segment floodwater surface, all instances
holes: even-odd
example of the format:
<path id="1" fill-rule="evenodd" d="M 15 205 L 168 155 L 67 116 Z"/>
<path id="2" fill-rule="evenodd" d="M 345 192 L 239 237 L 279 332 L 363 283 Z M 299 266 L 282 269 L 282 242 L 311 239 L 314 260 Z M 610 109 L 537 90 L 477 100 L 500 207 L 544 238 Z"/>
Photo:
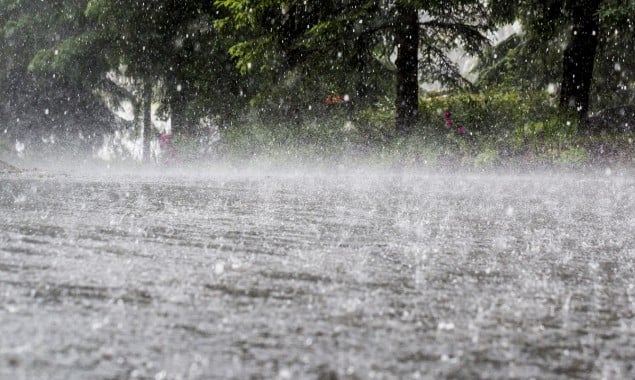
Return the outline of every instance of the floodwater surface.
<path id="1" fill-rule="evenodd" d="M 635 378 L 635 179 L 610 173 L 474 174 L 466 175 L 358 170 L 327 173 L 290 172 L 177 175 L 43 175 L 35 172 L 0 174 L 0 378 L 5 379 L 414 379 L 475 378 L 505 379 L 598 378 Z"/>

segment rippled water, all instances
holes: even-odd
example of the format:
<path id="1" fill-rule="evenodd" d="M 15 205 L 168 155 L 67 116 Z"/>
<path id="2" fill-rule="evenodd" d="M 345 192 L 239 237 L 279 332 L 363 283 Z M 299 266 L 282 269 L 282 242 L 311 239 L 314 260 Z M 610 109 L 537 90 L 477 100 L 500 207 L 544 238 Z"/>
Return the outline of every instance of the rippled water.
<path id="1" fill-rule="evenodd" d="M 93 176 L 27 173 L 0 175 L 0 379 L 197 379 L 218 378 L 252 379 L 494 378 L 635 378 L 635 180 L 630 176 L 564 173 L 513 175 L 459 175 L 359 170 L 352 173 L 308 173 L 230 174 Z"/>

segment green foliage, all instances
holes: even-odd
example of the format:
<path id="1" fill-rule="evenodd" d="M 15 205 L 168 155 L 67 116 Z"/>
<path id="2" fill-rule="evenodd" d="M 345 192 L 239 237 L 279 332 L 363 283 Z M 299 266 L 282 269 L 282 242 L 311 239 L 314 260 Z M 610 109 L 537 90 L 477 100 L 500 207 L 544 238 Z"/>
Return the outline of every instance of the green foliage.
<path id="1" fill-rule="evenodd" d="M 483 87 L 505 85 L 530 90 L 543 90 L 549 86 L 555 87 L 562 81 L 562 62 L 564 49 L 569 39 L 570 30 L 576 21 L 571 19 L 573 7 L 580 2 L 557 0 L 542 1 L 532 0 L 496 0 L 491 3 L 492 16 L 500 24 L 518 21 L 522 24 L 523 32 L 485 51 L 485 59 L 480 62 L 477 70 L 479 74 L 479 85 Z M 632 18 L 635 13 L 635 0 L 603 0 L 599 12 L 600 25 L 598 50 L 596 56 L 591 93 L 591 106 L 593 111 L 633 103 L 635 99 L 633 92 L 635 85 L 635 25 Z"/>
<path id="2" fill-rule="evenodd" d="M 560 82 L 562 73 L 561 61 L 562 55 L 562 49 L 555 43 L 545 50 L 543 41 L 528 38 L 524 35 L 513 34 L 505 40 L 494 46 L 485 50 L 475 70 L 478 75 L 477 86 L 482 89 L 504 87 L 528 91 L 542 91 Z"/>
<path id="3" fill-rule="evenodd" d="M 620 25 L 628 24 L 635 12 L 635 0 L 605 0 L 602 5 L 599 14 L 601 18 L 605 23 L 614 24 L 622 24 Z M 630 28 L 633 27 L 631 22 Z"/>
<path id="4" fill-rule="evenodd" d="M 526 154 L 536 157 L 551 156 L 569 148 L 577 135 L 577 124 L 575 115 L 562 114 L 556 105 L 556 98 L 544 92 L 530 91 L 518 91 L 511 88 L 497 88 L 477 93 L 459 92 L 442 94 L 422 99 L 420 108 L 421 114 L 420 134 L 427 137 L 430 143 L 452 148 L 452 154 L 457 155 L 469 160 L 473 159 L 476 166 L 481 167 L 493 164 L 503 158 Z M 451 112 L 454 124 L 453 128 L 446 128 L 444 116 L 445 111 Z M 466 135 L 458 135 L 455 129 L 460 125 L 466 128 Z"/>
<path id="5" fill-rule="evenodd" d="M 394 105 L 387 96 L 373 105 L 370 105 L 360 110 L 356 115 L 355 121 L 358 129 L 367 139 L 369 143 L 384 144 L 398 137 L 394 127 L 395 112 Z"/>
<path id="6" fill-rule="evenodd" d="M 155 2 L 112 0 L 91 0 L 85 11 L 98 33 L 110 42 L 102 50 L 114 70 L 124 64 L 127 76 L 151 81 L 161 85 L 155 85 L 155 99 L 161 103 L 160 111 L 165 115 L 172 115 L 173 129 L 187 133 L 196 133 L 197 120 L 204 117 L 222 115 L 226 120 L 235 119 L 237 111 L 245 107 L 250 92 L 248 77 L 239 82 L 239 73 L 228 50 L 235 42 L 231 35 L 222 36 L 212 24 L 224 14 L 208 1 L 192 0 L 177 2 L 164 0 Z"/>
<path id="7" fill-rule="evenodd" d="M 367 31 L 374 26 L 371 21 L 380 22 L 376 18 L 379 11 L 375 2 L 358 0 L 345 4 L 336 1 L 316 2 L 290 1 L 215 1 L 216 5 L 227 12 L 227 16 L 216 21 L 217 27 L 241 37 L 229 50 L 241 72 L 256 77 L 255 95 L 251 100 L 251 105 L 265 112 L 271 112 L 273 117 L 283 117 L 289 109 L 306 109 L 332 94 L 347 95 L 357 104 L 365 102 L 393 85 L 384 79 L 390 76 L 386 67 L 376 58 L 374 49 L 377 44 L 377 36 Z"/>
<path id="8" fill-rule="evenodd" d="M 479 93 L 465 92 L 459 92 L 435 95 L 423 98 L 420 107 L 421 118 L 422 122 L 421 133 L 430 133 L 434 135 L 444 135 L 449 131 L 445 128 L 443 115 L 445 111 L 450 111 L 456 126 L 463 125 L 471 135 L 491 137 L 502 139 L 508 138 L 513 132 L 516 126 L 523 124 L 531 120 L 544 118 L 547 113 L 554 112 L 555 105 L 552 97 L 543 92 L 537 93 L 525 91 L 520 92 L 510 88 L 490 89 Z"/>
<path id="9" fill-rule="evenodd" d="M 250 159 L 259 160 L 263 158 L 277 160 L 309 161 L 339 159 L 351 153 L 365 144 L 359 140 L 361 135 L 344 120 L 336 116 L 316 122 L 309 122 L 301 124 L 291 123 L 281 123 L 271 124 L 258 120 L 246 121 L 239 126 L 223 129 L 222 134 L 222 142 L 220 146 L 220 153 L 225 157 L 229 158 Z"/>
<path id="10" fill-rule="evenodd" d="M 89 84 L 95 84 L 99 82 L 103 73 L 107 71 L 110 67 L 105 57 L 101 54 L 103 47 L 108 43 L 101 35 L 95 32 L 89 32 L 70 38 L 57 45 L 47 49 L 43 49 L 37 52 L 31 61 L 28 67 L 29 71 L 46 72 L 51 72 L 61 74 L 78 82 L 86 81 Z"/>
<path id="11" fill-rule="evenodd" d="M 227 12 L 227 17 L 216 20 L 216 25 L 224 30 L 233 29 L 243 37 L 229 49 L 242 73 L 250 73 L 256 77 L 259 85 L 251 104 L 266 111 L 280 109 L 305 109 L 312 103 L 333 93 L 349 96 L 352 104 L 361 109 L 373 104 L 387 96 L 392 98 L 394 94 L 395 67 L 392 56 L 398 48 L 395 38 L 399 23 L 397 8 L 394 2 L 366 0 L 309 2 L 297 0 L 287 1 L 217 0 L 214 4 Z M 413 1 L 408 3 L 427 16 L 421 22 L 420 80 L 435 81 L 450 85 L 469 85 L 462 77 L 456 64 L 448 58 L 447 52 L 460 46 L 468 52 L 478 54 L 487 40 L 483 33 L 491 28 L 485 3 L 480 1 L 432 2 Z M 276 96 L 282 92 L 288 96 Z"/>
<path id="12" fill-rule="evenodd" d="M 91 113 L 99 94 L 125 98 L 139 105 L 139 82 L 153 82 L 153 103 L 160 103 L 159 113 L 181 127 L 182 134 L 198 137 L 198 119 L 210 116 L 222 129 L 226 145 L 248 154 L 268 149 L 327 150 L 342 151 L 343 147 L 371 147 L 388 160 L 421 161 L 452 160 L 481 167 L 491 167 L 511 156 L 527 155 L 572 161 L 584 161 L 583 149 L 593 151 L 580 143 L 574 115 L 561 114 L 554 94 L 562 75 L 562 54 L 570 34 L 572 2 L 560 0 L 429 1 L 417 0 L 353 0 L 349 1 L 259 0 L 155 0 L 60 0 L 44 1 L 0 0 L 0 78 L 2 120 L 30 119 L 24 128 L 42 125 L 65 129 L 64 115 Z M 602 25 L 593 92 L 595 110 L 635 102 L 635 28 L 632 21 L 635 1 L 604 0 L 598 14 Z M 420 100 L 419 121 L 412 136 L 405 138 L 395 133 L 395 107 L 399 19 L 398 7 L 409 6 L 419 11 L 419 81 L 442 83 L 448 92 L 427 95 Z M 457 48 L 480 57 L 479 80 L 474 87 L 461 76 L 457 65 L 447 54 Z M 493 29 L 493 23 L 521 22 L 524 31 L 487 50 L 485 33 Z M 445 127 L 443 113 L 451 110 L 455 124 L 467 128 L 465 136 Z M 124 76 L 130 85 L 120 86 L 112 80 L 113 71 Z M 329 105 L 324 100 L 336 95 L 348 101 Z M 184 140 L 184 150 L 197 150 Z"/>
<path id="13" fill-rule="evenodd" d="M 501 159 L 498 151 L 494 149 L 488 148 L 477 154 L 474 160 L 474 167 L 478 169 L 487 169 L 492 168 L 499 164 Z"/>
<path id="14" fill-rule="evenodd" d="M 586 149 L 582 147 L 576 146 L 578 147 L 571 147 L 560 151 L 556 161 L 561 164 L 568 165 L 579 165 L 587 163 L 589 159 L 589 155 Z"/>
<path id="15" fill-rule="evenodd" d="M 574 138 L 577 133 L 577 124 L 573 121 L 577 119 L 572 114 L 567 118 L 558 115 L 554 115 L 544 120 L 528 122 L 523 125 L 516 128 L 515 139 L 516 146 L 530 146 L 536 154 L 543 154 L 553 152 L 558 152 L 568 148 L 568 143 Z"/>
<path id="16" fill-rule="evenodd" d="M 83 135 L 80 144 L 86 143 L 96 136 L 98 131 L 103 131 L 105 125 L 113 121 L 113 116 L 106 111 L 93 92 L 95 76 L 83 68 L 98 69 L 99 65 L 87 55 L 78 56 L 76 61 L 68 57 L 70 46 L 56 52 L 56 46 L 65 41 L 73 39 L 88 31 L 83 11 L 88 0 L 68 0 L 36 1 L 2 0 L 0 4 L 0 106 L 0 119 L 8 135 L 19 137 L 23 141 L 33 140 L 41 141 L 41 135 L 74 136 Z M 68 62 L 52 68 L 53 64 Z M 98 47 L 91 47 L 92 51 L 97 51 Z"/>
<path id="17" fill-rule="evenodd" d="M 16 0 L 5 0 L 0 3 L 0 35 L 4 37 L 0 39 L 1 56 L 3 64 L 0 68 L 4 73 L 1 77 L 5 78 L 13 73 L 20 73 L 24 75 L 33 58 L 40 50 L 52 47 L 61 40 L 81 33 L 82 27 L 81 11 L 87 0 L 75 0 L 37 1 L 27 2 Z"/>
<path id="18" fill-rule="evenodd" d="M 612 107 L 631 104 L 635 102 L 635 51 L 635 20 L 633 16 L 635 12 L 635 1 L 631 0 L 605 0 L 602 5 L 599 14 L 602 27 L 600 31 L 600 41 L 594 74 L 594 86 L 592 90 L 592 98 L 595 105 L 594 110 L 600 110 Z"/>

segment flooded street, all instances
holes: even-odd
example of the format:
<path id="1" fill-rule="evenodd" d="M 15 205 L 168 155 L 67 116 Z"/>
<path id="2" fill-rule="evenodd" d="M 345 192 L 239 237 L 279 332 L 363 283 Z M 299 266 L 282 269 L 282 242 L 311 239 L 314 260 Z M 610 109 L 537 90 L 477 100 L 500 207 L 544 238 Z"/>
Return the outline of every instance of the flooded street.
<path id="1" fill-rule="evenodd" d="M 359 170 L 348 172 L 199 173 L 188 175 L 99 175 L 20 173 L 0 174 L 0 379 L 386 379 L 635 378 L 635 181 L 632 176 L 607 173 L 481 174 L 451 175 L 409 171 Z"/>

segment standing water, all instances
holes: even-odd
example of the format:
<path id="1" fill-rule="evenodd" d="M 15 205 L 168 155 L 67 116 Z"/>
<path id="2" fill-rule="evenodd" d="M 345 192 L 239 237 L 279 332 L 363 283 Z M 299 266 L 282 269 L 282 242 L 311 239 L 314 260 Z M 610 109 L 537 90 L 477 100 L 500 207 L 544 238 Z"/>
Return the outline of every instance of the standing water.
<path id="1" fill-rule="evenodd" d="M 208 175 L 44 175 L 36 172 L 0 174 L 0 379 L 230 379 L 551 378 L 635 378 L 635 181 L 630 176 L 563 173 L 512 175 L 445 175 L 414 171 L 386 172 L 360 169 L 349 173 L 272 172 L 268 174 L 217 173 Z"/>

